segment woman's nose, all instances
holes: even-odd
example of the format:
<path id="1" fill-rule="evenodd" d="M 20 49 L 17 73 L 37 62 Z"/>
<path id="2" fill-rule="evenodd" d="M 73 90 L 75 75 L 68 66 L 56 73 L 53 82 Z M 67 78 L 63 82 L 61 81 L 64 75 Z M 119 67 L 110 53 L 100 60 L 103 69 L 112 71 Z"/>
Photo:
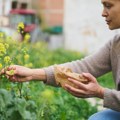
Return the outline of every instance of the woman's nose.
<path id="1" fill-rule="evenodd" d="M 104 9 L 103 8 L 102 17 L 107 17 L 108 15 L 107 11 Z"/>

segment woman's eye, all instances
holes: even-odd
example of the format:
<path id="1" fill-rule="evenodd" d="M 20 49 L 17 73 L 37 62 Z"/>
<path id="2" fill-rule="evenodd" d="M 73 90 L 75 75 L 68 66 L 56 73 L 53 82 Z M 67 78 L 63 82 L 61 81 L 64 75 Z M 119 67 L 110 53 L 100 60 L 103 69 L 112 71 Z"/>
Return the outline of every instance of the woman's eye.
<path id="1" fill-rule="evenodd" d="M 105 4 L 105 7 L 109 9 L 111 8 L 111 5 L 109 4 Z"/>

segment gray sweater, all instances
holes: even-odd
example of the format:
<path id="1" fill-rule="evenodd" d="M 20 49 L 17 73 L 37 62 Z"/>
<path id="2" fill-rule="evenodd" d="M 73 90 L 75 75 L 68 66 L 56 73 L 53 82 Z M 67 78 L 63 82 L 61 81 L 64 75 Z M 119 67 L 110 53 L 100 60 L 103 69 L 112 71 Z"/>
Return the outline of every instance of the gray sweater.
<path id="1" fill-rule="evenodd" d="M 74 72 L 78 73 L 87 72 L 91 73 L 91 74 L 97 78 L 98 77 L 104 75 L 104 74 L 109 72 L 112 71 L 114 80 L 116 86 L 116 90 L 112 89 L 105 88 L 104 98 L 103 102 L 103 106 L 120 112 L 120 36 L 118 35 L 116 35 L 116 36 L 105 44 L 100 50 L 89 56 L 84 58 L 85 59 L 79 60 L 78 60 L 62 64 L 61 65 L 71 68 L 73 71 Z M 46 73 L 47 77 L 47 79 L 46 84 L 54 86 L 57 86 L 55 82 L 54 71 L 53 66 L 49 66 L 51 67 L 47 67 L 44 69 Z M 108 83 L 110 82 L 108 79 Z"/>

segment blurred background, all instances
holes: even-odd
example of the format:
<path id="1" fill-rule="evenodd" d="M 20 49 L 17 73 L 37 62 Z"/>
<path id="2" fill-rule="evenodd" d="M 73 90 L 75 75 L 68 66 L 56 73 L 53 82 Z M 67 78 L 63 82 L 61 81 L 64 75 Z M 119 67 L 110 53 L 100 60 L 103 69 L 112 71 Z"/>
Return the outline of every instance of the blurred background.
<path id="1" fill-rule="evenodd" d="M 119 32 L 118 30 L 112 31 L 109 30 L 104 20 L 105 19 L 101 17 L 102 12 L 102 8 L 101 1 L 99 0 L 94 0 L 90 1 L 86 0 L 35 0 L 0 0 L 0 12 L 0 31 L 5 31 L 9 34 L 13 34 L 11 33 L 16 29 L 16 25 L 20 22 L 24 22 L 25 26 L 25 32 L 26 32 L 30 33 L 31 37 L 31 42 L 35 42 L 39 40 L 43 40 L 47 42 L 49 46 L 50 49 L 55 49 L 60 47 L 64 47 L 65 49 L 69 49 L 78 51 L 82 51 L 86 53 L 90 53 L 97 50 L 98 49 L 110 38 L 114 35 L 114 34 Z"/>

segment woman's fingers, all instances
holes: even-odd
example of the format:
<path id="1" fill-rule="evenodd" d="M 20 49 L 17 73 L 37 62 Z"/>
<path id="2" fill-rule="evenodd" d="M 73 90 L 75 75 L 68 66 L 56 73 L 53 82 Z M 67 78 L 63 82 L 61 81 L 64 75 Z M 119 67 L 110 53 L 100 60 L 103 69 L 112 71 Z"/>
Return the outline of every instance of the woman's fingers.
<path id="1" fill-rule="evenodd" d="M 90 81 L 96 81 L 96 79 L 92 74 L 88 73 L 82 73 L 83 77 L 84 77 Z"/>
<path id="2" fill-rule="evenodd" d="M 18 73 L 17 72 L 16 70 L 12 70 L 4 72 L 6 73 L 6 75 L 12 76 Z"/>
<path id="3" fill-rule="evenodd" d="M 82 98 L 86 98 L 86 96 L 85 91 L 78 89 L 75 88 L 66 84 L 65 83 L 64 89 L 68 91 L 70 93 L 76 97 Z"/>
<path id="4" fill-rule="evenodd" d="M 5 74 L 5 69 L 3 69 L 0 71 L 0 75 Z"/>
<path id="5" fill-rule="evenodd" d="M 86 88 L 85 84 L 79 81 L 75 80 L 71 78 L 68 78 L 69 81 L 77 87 L 77 88 L 86 90 Z"/>
<path id="6" fill-rule="evenodd" d="M 4 68 L 0 71 L 0 76 L 2 74 L 6 74 L 7 73 L 9 76 L 9 71 L 12 70 L 16 70 L 16 65 L 14 65 Z M 8 72 L 6 72 L 6 71 L 7 71 Z"/>
<path id="7" fill-rule="evenodd" d="M 15 70 L 17 66 L 18 65 L 12 65 L 8 67 L 7 70 Z"/>

